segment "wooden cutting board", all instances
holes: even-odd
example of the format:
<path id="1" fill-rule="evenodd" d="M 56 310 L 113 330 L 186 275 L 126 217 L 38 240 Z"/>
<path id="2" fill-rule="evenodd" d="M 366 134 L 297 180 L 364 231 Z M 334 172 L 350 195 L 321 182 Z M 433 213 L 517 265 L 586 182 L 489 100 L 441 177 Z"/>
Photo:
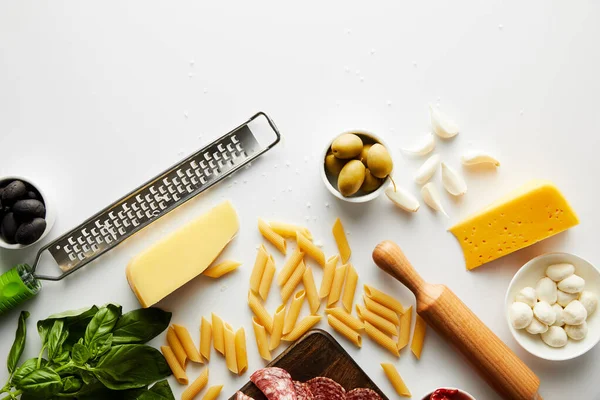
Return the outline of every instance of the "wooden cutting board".
<path id="1" fill-rule="evenodd" d="M 331 335 L 320 329 L 310 331 L 286 350 L 267 366 L 272 367 L 281 367 L 290 373 L 293 379 L 303 382 L 318 376 L 328 377 L 339 383 L 348 391 L 355 388 L 369 388 L 377 392 L 384 400 L 388 399 L 351 357 Z M 248 382 L 239 390 L 256 400 L 266 400 L 266 398 L 252 382 Z M 235 400 L 235 393 L 230 399 Z"/>

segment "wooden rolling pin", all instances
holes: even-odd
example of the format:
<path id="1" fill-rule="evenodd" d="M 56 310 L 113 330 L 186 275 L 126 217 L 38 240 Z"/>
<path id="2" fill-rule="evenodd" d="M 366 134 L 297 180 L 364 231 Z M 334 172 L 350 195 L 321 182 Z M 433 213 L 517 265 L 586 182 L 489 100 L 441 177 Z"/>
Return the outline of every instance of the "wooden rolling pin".
<path id="1" fill-rule="evenodd" d="M 543 400 L 538 391 L 540 380 L 452 291 L 444 285 L 426 283 L 415 270 L 398 246 L 390 241 L 384 241 L 377 246 L 373 252 L 373 259 L 378 266 L 408 287 L 416 295 L 417 312 L 436 332 L 449 341 L 471 362 L 486 381 L 505 399 L 518 400 Z"/>

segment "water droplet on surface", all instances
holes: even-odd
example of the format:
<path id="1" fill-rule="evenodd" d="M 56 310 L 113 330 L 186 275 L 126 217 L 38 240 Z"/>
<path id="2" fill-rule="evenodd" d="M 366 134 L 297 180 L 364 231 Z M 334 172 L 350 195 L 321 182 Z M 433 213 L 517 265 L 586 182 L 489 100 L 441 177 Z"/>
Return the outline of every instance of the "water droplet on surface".
<path id="1" fill-rule="evenodd" d="M 249 181 L 246 179 L 244 179 L 243 182 L 245 184 Z"/>
<path id="2" fill-rule="evenodd" d="M 262 177 L 266 177 L 266 173 L 262 173 L 262 175 L 261 173 Z"/>
<path id="3" fill-rule="evenodd" d="M 290 185 L 288 188 L 288 192 L 292 192 L 293 189 Z"/>
<path id="4" fill-rule="evenodd" d="M 310 221 L 310 216 L 305 216 L 305 220 L 308 221 Z"/>
<path id="5" fill-rule="evenodd" d="M 194 60 L 190 60 L 189 62 L 190 66 L 194 66 L 195 62 Z"/>
<path id="6" fill-rule="evenodd" d="M 185 118 L 188 118 L 188 112 L 187 111 L 183 111 L 185 112 L 183 113 Z"/>
<path id="7" fill-rule="evenodd" d="M 370 52 L 371 55 L 373 55 L 377 52 L 376 51 L 375 49 L 371 49 Z"/>
<path id="8" fill-rule="evenodd" d="M 306 205 L 307 208 L 311 208 L 311 206 L 312 206 L 310 202 L 307 202 Z"/>
<path id="9" fill-rule="evenodd" d="M 360 70 L 356 70 L 355 73 L 357 75 L 361 74 L 360 73 Z"/>
<path id="10" fill-rule="evenodd" d="M 237 185 L 238 181 L 236 180 L 232 183 L 236 185 Z"/>
<path id="11" fill-rule="evenodd" d="M 221 292 L 225 292 L 227 290 L 227 286 L 226 285 L 222 285 L 220 289 Z"/>
<path id="12" fill-rule="evenodd" d="M 346 234 L 348 235 L 346 236 L 351 236 L 351 232 L 349 231 L 348 230 Z"/>
<path id="13" fill-rule="evenodd" d="M 349 35 L 350 33 L 351 35 L 351 29 L 347 28 L 345 32 L 345 33 Z"/>
<path id="14" fill-rule="evenodd" d="M 193 73 L 189 72 L 191 73 L 188 73 L 188 77 L 191 78 L 193 77 Z"/>
<path id="15" fill-rule="evenodd" d="M 273 196 L 272 201 L 275 202 L 276 200 L 275 196 L 274 198 Z"/>
<path id="16" fill-rule="evenodd" d="M 364 78 L 362 75 L 360 78 L 361 83 L 362 82 L 364 82 Z"/>
<path id="17" fill-rule="evenodd" d="M 387 103 L 388 106 L 391 106 L 392 104 L 392 102 L 388 100 Z"/>
<path id="18" fill-rule="evenodd" d="M 325 203 L 325 207 L 328 208 L 330 207 L 330 204 L 329 203 Z"/>
<path id="19" fill-rule="evenodd" d="M 318 247 L 322 248 L 324 246 L 323 243 L 324 242 L 319 241 L 315 241 L 314 244 Z"/>
<path id="20" fill-rule="evenodd" d="M 278 168 L 278 164 L 275 164 L 274 167 L 276 170 Z"/>
<path id="21" fill-rule="evenodd" d="M 205 95 L 208 91 L 208 89 L 206 88 L 205 89 L 204 87 L 203 92 Z"/>
<path id="22" fill-rule="evenodd" d="M 304 162 L 307 163 L 308 163 L 309 159 L 308 160 L 308 156 L 304 156 Z"/>
<path id="23" fill-rule="evenodd" d="M 299 175 L 300 173 L 300 171 L 297 167 L 295 170 L 296 175 Z"/>
<path id="24" fill-rule="evenodd" d="M 291 162 L 289 160 L 285 162 L 286 167 L 290 167 L 291 166 Z"/>
<path id="25" fill-rule="evenodd" d="M 498 27 L 499 30 L 502 30 L 503 29 L 503 25 L 501 24 L 499 24 Z"/>
<path id="26" fill-rule="evenodd" d="M 317 216 L 314 216 L 313 219 L 313 221 L 317 221 Z"/>
<path id="27" fill-rule="evenodd" d="M 417 65 L 417 62 L 413 61 L 413 65 L 416 69 Z"/>
<path id="28" fill-rule="evenodd" d="M 350 72 L 350 68 L 347 66 L 345 66 L 344 69 L 345 72 L 348 73 Z"/>
<path id="29" fill-rule="evenodd" d="M 522 108 L 520 111 L 520 115 L 523 115 L 524 114 L 524 110 Z"/>

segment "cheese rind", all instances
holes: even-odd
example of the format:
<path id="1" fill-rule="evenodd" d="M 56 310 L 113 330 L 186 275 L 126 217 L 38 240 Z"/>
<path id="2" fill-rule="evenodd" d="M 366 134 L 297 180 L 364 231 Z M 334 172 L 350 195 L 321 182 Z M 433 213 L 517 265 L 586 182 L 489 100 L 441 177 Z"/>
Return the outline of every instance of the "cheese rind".
<path id="1" fill-rule="evenodd" d="M 541 180 L 534 180 L 498 200 L 482 210 L 449 229 L 456 238 L 461 246 L 465 258 L 466 268 L 470 270 L 547 238 L 578 224 L 579 220 L 567 201 L 555 185 L 549 181 Z"/>
<path id="2" fill-rule="evenodd" d="M 206 213 L 171 234 L 153 246 L 132 259 L 126 269 L 126 275 L 130 286 L 143 307 L 150 307 L 189 281 L 202 273 L 218 256 L 236 234 L 239 228 L 239 221 L 235 210 L 230 202 L 223 202 Z"/>

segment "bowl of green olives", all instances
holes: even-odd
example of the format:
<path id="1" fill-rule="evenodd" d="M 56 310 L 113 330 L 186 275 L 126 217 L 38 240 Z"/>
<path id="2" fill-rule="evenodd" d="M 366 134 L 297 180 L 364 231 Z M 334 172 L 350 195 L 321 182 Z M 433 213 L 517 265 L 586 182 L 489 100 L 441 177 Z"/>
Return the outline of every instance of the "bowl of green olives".
<path id="1" fill-rule="evenodd" d="M 321 177 L 328 190 L 337 198 L 348 202 L 361 203 L 375 199 L 384 191 L 393 169 L 393 162 L 387 146 L 379 137 L 370 132 L 362 130 L 355 130 L 342 133 L 333 139 L 323 151 L 323 166 L 321 170 Z"/>
<path id="2" fill-rule="evenodd" d="M 30 180 L 22 177 L 12 176 L 10 177 L 0 178 L 0 247 L 11 249 L 21 249 L 36 243 L 44 237 L 51 230 L 54 220 L 54 215 L 49 207 L 48 197 L 39 187 Z"/>

